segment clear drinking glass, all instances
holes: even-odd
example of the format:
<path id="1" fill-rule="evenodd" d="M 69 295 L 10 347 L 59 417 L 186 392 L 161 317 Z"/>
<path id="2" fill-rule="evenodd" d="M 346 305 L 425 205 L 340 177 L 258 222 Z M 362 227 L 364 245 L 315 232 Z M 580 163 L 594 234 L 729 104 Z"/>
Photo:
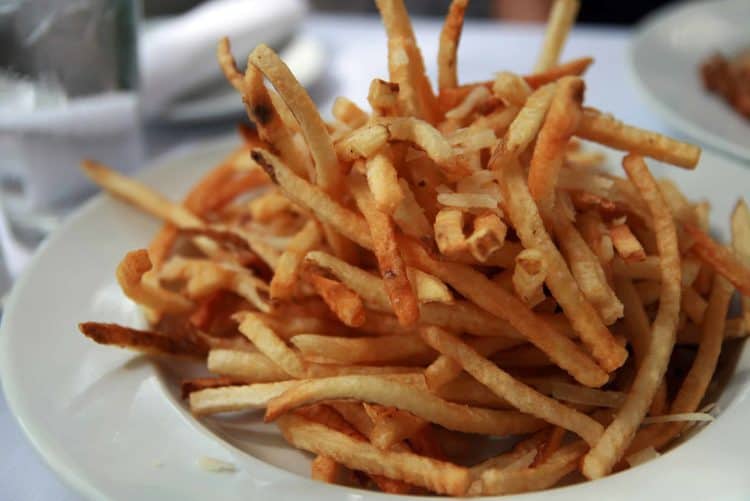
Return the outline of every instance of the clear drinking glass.
<path id="1" fill-rule="evenodd" d="M 139 166 L 143 153 L 137 94 L 137 0 L 0 0 L 0 194 L 4 216 L 15 238 L 28 245 L 33 245 L 59 224 L 60 220 L 93 190 L 78 168 L 81 158 L 93 158 L 123 171 L 131 170 Z"/>

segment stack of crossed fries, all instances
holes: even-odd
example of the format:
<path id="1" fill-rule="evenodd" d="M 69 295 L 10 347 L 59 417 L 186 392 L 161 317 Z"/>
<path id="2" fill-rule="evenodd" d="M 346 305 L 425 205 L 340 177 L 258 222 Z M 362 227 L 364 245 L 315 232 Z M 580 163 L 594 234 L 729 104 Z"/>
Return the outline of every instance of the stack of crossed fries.
<path id="1" fill-rule="evenodd" d="M 750 309 L 750 212 L 741 200 L 732 216 L 733 250 L 708 236 L 708 204 L 689 202 L 669 180 L 655 180 L 644 157 L 691 169 L 701 156 L 697 147 L 622 123 L 609 115 L 582 105 L 588 57 L 559 64 L 558 57 L 579 5 L 574 0 L 555 1 L 539 59 L 530 76 L 499 72 L 494 80 L 458 85 L 456 66 L 458 44 L 468 0 L 453 0 L 439 41 L 437 95 L 430 84 L 403 0 L 377 0 L 388 37 L 389 81 L 373 79 L 369 92 L 370 113 L 344 97 L 335 102 L 332 122 L 324 122 L 309 96 L 275 52 L 262 44 L 250 54 L 245 72 L 239 71 L 225 39 L 218 46 L 218 60 L 229 81 L 237 90 L 256 129 L 241 129 L 245 143 L 195 185 L 182 204 L 172 202 L 147 187 L 92 161 L 83 162 L 86 173 L 106 190 L 166 222 L 149 247 L 128 253 L 116 270 L 123 293 L 143 307 L 152 331 L 91 322 L 80 324 L 81 332 L 96 341 L 148 352 L 203 358 L 214 376 L 186 381 L 183 390 L 196 416 L 263 408 L 291 445 L 314 453 L 312 476 L 323 481 L 368 486 L 395 493 L 430 492 L 460 496 L 510 493 L 544 489 L 581 475 L 592 480 L 656 456 L 699 421 L 712 418 L 701 407 L 726 338 L 746 336 Z M 485 460 L 456 446 L 468 436 L 517 436 L 513 449 Z M 581 138 L 627 153 L 621 162 L 627 177 L 616 177 L 602 168 L 603 154 L 583 148 Z M 735 288 L 743 295 L 741 316 L 727 318 Z"/>

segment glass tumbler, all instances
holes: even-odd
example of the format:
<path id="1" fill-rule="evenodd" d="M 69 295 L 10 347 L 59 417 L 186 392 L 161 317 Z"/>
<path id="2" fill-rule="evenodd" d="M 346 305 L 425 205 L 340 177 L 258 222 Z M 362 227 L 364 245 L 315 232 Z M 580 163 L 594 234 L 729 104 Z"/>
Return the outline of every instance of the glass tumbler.
<path id="1" fill-rule="evenodd" d="M 143 153 L 138 104 L 137 37 L 138 0 L 0 0 L 0 197 L 2 204 L 2 215 L 16 240 L 32 247 L 57 226 L 65 216 L 93 190 L 78 167 L 83 158 L 96 159 L 122 171 L 134 170 L 141 162 Z"/>

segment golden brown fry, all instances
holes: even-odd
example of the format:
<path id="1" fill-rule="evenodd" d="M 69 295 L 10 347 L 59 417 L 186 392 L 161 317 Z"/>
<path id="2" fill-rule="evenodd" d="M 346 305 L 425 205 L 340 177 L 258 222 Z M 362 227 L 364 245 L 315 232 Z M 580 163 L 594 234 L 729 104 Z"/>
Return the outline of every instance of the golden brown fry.
<path id="1" fill-rule="evenodd" d="M 201 338 L 183 337 L 176 338 L 152 332 L 134 329 L 110 323 L 85 322 L 79 324 L 80 332 L 94 341 L 100 344 L 115 345 L 149 354 L 186 356 L 200 358 L 204 357 L 209 347 Z"/>
<path id="2" fill-rule="evenodd" d="M 459 362 L 466 371 L 501 397 L 523 412 L 533 415 L 574 432 L 583 438 L 590 444 L 596 443 L 604 428 L 591 418 L 537 392 L 514 378 L 504 371 L 500 369 L 449 333 L 436 327 L 427 327 L 420 330 L 424 340 L 435 349 Z"/>
<path id="3" fill-rule="evenodd" d="M 289 243 L 286 249 L 279 258 L 274 271 L 274 275 L 270 283 L 270 295 L 272 299 L 288 299 L 293 296 L 299 276 L 299 270 L 305 255 L 318 246 L 321 240 L 322 236 L 319 226 L 314 219 L 310 219 L 305 225 L 294 237 Z"/>
<path id="4" fill-rule="evenodd" d="M 453 0 L 446 15 L 440 37 L 440 41 L 438 53 L 438 87 L 442 93 L 443 89 L 458 87 L 458 83 L 457 72 L 456 68 L 457 64 L 457 53 L 463 25 L 464 14 L 469 2 L 468 0 Z"/>
<path id="5" fill-rule="evenodd" d="M 480 262 L 485 262 L 491 255 L 502 247 L 505 242 L 508 228 L 498 215 L 491 212 L 487 212 L 476 216 L 473 223 L 473 230 L 470 236 L 466 240 L 471 255 Z"/>
<path id="6" fill-rule="evenodd" d="M 430 423 L 408 412 L 402 411 L 393 407 L 387 407 L 365 403 L 364 407 L 373 423 L 373 428 L 369 437 L 372 444 L 381 449 L 388 449 L 404 440 L 408 439 L 413 436 Z"/>
<path id="7" fill-rule="evenodd" d="M 510 72 L 505 71 L 497 74 L 495 79 L 492 84 L 492 91 L 493 95 L 501 100 L 507 105 L 522 107 L 533 90 L 524 79 L 518 75 Z"/>
<path id="8" fill-rule="evenodd" d="M 317 455 L 313 460 L 311 464 L 311 479 L 331 484 L 336 484 L 342 475 L 342 466 L 332 459 L 326 456 Z"/>
<path id="9" fill-rule="evenodd" d="M 544 72 L 555 66 L 557 63 L 568 33 L 575 21 L 580 5 L 579 0 L 555 0 L 552 6 L 548 19 L 546 31 L 542 48 L 534 68 L 534 72 Z"/>
<path id="10" fill-rule="evenodd" d="M 372 80 L 369 88 L 368 97 L 368 101 L 372 107 L 374 116 L 393 116 L 397 115 L 399 87 L 397 83 L 385 81 L 377 78 Z"/>
<path id="11" fill-rule="evenodd" d="M 543 254 L 536 249 L 530 248 L 522 251 L 516 258 L 516 265 L 513 270 L 512 281 L 513 287 L 517 295 L 527 304 L 532 308 L 545 299 L 543 288 L 543 284 L 547 275 L 547 264 Z"/>
<path id="12" fill-rule="evenodd" d="M 646 259 L 646 253 L 641 243 L 633 233 L 627 224 L 617 224 L 609 227 L 609 234 L 612 240 L 615 249 L 620 256 L 625 262 L 642 261 Z"/>
<path id="13" fill-rule="evenodd" d="M 237 67 L 235 59 L 231 52 L 231 47 L 229 39 L 227 37 L 223 37 L 220 41 L 217 47 L 217 59 L 226 79 L 238 92 L 242 93 L 244 86 L 244 77 Z"/>
<path id="14" fill-rule="evenodd" d="M 291 338 L 291 342 L 305 358 L 322 357 L 338 363 L 355 365 L 360 364 L 380 365 L 388 363 L 397 363 L 415 359 L 424 361 L 434 359 L 435 354 L 418 336 L 410 335 L 400 335 L 350 338 L 309 334 L 300 334 Z"/>
<path id="15" fill-rule="evenodd" d="M 318 274 L 311 272 L 307 274 L 306 279 L 323 299 L 335 315 L 346 325 L 352 327 L 357 327 L 363 324 L 365 320 L 365 312 L 362 300 L 358 294 L 339 282 L 324 277 Z"/>
<path id="16" fill-rule="evenodd" d="M 521 154 L 535 138 L 544 121 L 545 116 L 555 94 L 556 84 L 548 84 L 534 91 L 511 123 L 502 141 L 498 143 L 493 152 L 489 164 L 489 168 L 497 170 L 502 168 Z"/>
<path id="17" fill-rule="evenodd" d="M 464 221 L 463 220 L 463 213 L 460 209 L 452 208 L 444 208 L 436 215 L 434 226 L 435 238 L 438 248 L 443 255 L 452 256 L 462 252 L 468 250 L 468 243 L 463 232 Z"/>
<path id="18" fill-rule="evenodd" d="M 605 325 L 610 325 L 623 316 L 623 305 L 608 283 L 605 271 L 597 257 L 570 220 L 558 211 L 553 210 L 546 214 L 556 236 L 559 248 L 565 257 L 572 273 L 586 299 L 592 303 L 599 313 Z"/>
<path id="19" fill-rule="evenodd" d="M 373 248 L 384 285 L 394 312 L 402 325 L 407 326 L 413 325 L 419 320 L 419 306 L 416 295 L 411 283 L 397 245 L 393 223 L 389 216 L 380 211 L 375 207 L 375 203 L 363 177 L 352 173 L 350 180 L 350 187 L 358 207 L 364 216 L 369 226 Z"/>
<path id="20" fill-rule="evenodd" d="M 549 288 L 585 344 L 591 351 L 593 356 L 605 370 L 611 371 L 621 366 L 627 357 L 627 351 L 617 343 L 590 302 L 585 299 L 562 256 L 547 233 L 538 210 L 528 190 L 525 180 L 518 163 L 514 161 L 504 166 L 499 172 L 500 185 L 504 196 L 509 219 L 513 224 L 519 237 L 526 247 L 535 248 L 543 253 L 548 267 L 546 282 Z"/>
<path id="21" fill-rule="evenodd" d="M 190 393 L 189 401 L 191 413 L 198 416 L 265 408 L 272 399 L 277 397 L 286 391 L 303 383 L 303 381 L 292 380 L 286 381 L 264 383 L 236 386 L 226 386 L 218 388 L 209 388 Z"/>
<path id="22" fill-rule="evenodd" d="M 568 142 L 578 126 L 582 112 L 581 108 L 585 86 L 582 79 L 578 77 L 563 77 L 557 82 L 556 89 L 543 124 L 537 137 L 529 169 L 528 180 L 528 185 L 530 193 L 537 202 L 550 208 L 555 202 L 555 189 L 559 172 L 562 166 Z"/>
<path id="23" fill-rule="evenodd" d="M 366 161 L 366 174 L 368 184 L 378 210 L 390 216 L 394 214 L 404 199 L 404 194 L 399 183 L 398 174 L 394 167 L 392 162 L 383 154 L 377 154 Z"/>
<path id="24" fill-rule="evenodd" d="M 745 296 L 750 296 L 750 268 L 742 264 L 731 251 L 715 242 L 708 234 L 696 226 L 689 224 L 683 226 L 694 242 L 690 250 L 706 264 L 710 266 L 718 273 L 722 275 L 726 278 Z"/>
<path id="25" fill-rule="evenodd" d="M 428 488 L 436 492 L 458 496 L 462 495 L 469 486 L 469 470 L 449 463 L 428 458 L 407 452 L 383 451 L 366 442 L 359 441 L 344 434 L 296 415 L 290 414 L 280 418 L 278 423 L 286 440 L 296 447 L 333 458 L 338 462 L 356 470 L 361 470 L 371 474 L 385 476 Z"/>
<path id="26" fill-rule="evenodd" d="M 333 106 L 332 113 L 335 118 L 349 127 L 355 129 L 364 126 L 369 118 L 367 114 L 353 102 L 347 98 L 339 96 L 334 102 Z"/>
<path id="27" fill-rule="evenodd" d="M 623 161 L 623 165 L 631 181 L 639 190 L 651 213 L 659 251 L 659 257 L 662 270 L 661 297 L 657 316 L 653 323 L 648 347 L 626 400 L 600 440 L 583 459 L 582 473 L 589 478 L 599 478 L 607 474 L 625 452 L 634 433 L 644 417 L 665 374 L 675 340 L 675 334 L 680 310 L 681 280 L 680 255 L 674 221 L 654 179 L 641 156 L 630 154 Z"/>
<path id="28" fill-rule="evenodd" d="M 267 357 L 261 353 L 222 349 L 212 349 L 208 354 L 207 367 L 210 372 L 234 378 L 251 383 L 262 383 L 282 381 L 289 379 L 289 375 Z"/>
<path id="29" fill-rule="evenodd" d="M 116 269 L 117 280 L 125 295 L 137 303 L 164 313 L 184 313 L 194 309 L 194 304 L 190 300 L 176 293 L 170 291 L 159 286 L 158 281 L 144 280 L 144 275 L 153 269 L 148 253 L 144 248 L 127 253 Z"/>
<path id="30" fill-rule="evenodd" d="M 593 108 L 584 108 L 584 113 L 579 125 L 576 135 L 582 138 L 597 142 L 621 151 L 630 151 L 681 167 L 692 169 L 697 165 L 701 151 L 699 147 L 678 141 L 660 134 L 624 124 L 610 115 L 604 114 Z"/>
<path id="31" fill-rule="evenodd" d="M 540 428 L 541 424 L 538 419 L 514 411 L 498 411 L 464 406 L 448 402 L 417 386 L 392 379 L 375 376 L 361 376 L 357 375 L 310 380 L 286 392 L 271 402 L 267 408 L 266 420 L 271 421 L 296 408 L 326 400 L 352 399 L 394 407 L 409 412 L 426 420 L 457 431 L 495 435 L 504 435 L 530 432 Z"/>
<path id="32" fill-rule="evenodd" d="M 535 73 L 525 76 L 524 78 L 531 88 L 535 89 L 548 83 L 553 82 L 565 76 L 581 76 L 593 62 L 593 59 L 589 57 L 582 57 L 565 62 L 551 68 L 543 72 Z"/>
<path id="33" fill-rule="evenodd" d="M 569 339 L 562 335 L 529 309 L 525 304 L 472 268 L 455 263 L 438 262 L 429 257 L 422 249 L 415 245 L 401 246 L 406 252 L 405 257 L 408 263 L 436 275 L 486 311 L 505 319 L 526 338 L 549 356 L 554 363 L 568 372 L 578 381 L 588 386 L 599 387 L 608 380 L 606 373 L 600 369 L 594 361 Z"/>

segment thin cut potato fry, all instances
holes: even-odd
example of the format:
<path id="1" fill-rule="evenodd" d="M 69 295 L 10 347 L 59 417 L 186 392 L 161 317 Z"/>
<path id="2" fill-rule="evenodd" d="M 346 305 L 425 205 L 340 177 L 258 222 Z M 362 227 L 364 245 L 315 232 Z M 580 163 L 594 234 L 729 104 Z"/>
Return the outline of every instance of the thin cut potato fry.
<path id="1" fill-rule="evenodd" d="M 583 80 L 577 77 L 563 77 L 557 82 L 556 89 L 543 124 L 537 138 L 530 164 L 528 178 L 528 188 L 533 198 L 539 203 L 551 208 L 555 201 L 555 189 L 559 172 L 562 166 L 566 151 L 566 145 L 578 126 L 580 120 L 584 89 Z M 560 4 L 571 3 L 564 0 L 555 4 L 555 8 Z"/>
<path id="2" fill-rule="evenodd" d="M 490 255 L 501 248 L 505 242 L 508 229 L 506 224 L 502 221 L 498 215 L 491 212 L 487 212 L 476 216 L 473 223 L 473 230 L 470 236 L 466 240 L 470 253 L 480 262 L 486 261 Z"/>
<path id="3" fill-rule="evenodd" d="M 743 265 L 731 251 L 715 242 L 708 234 L 696 226 L 689 224 L 683 226 L 694 242 L 691 248 L 692 252 L 706 264 L 710 266 L 718 273 L 722 275 L 726 278 L 745 296 L 750 296 L 750 267 Z"/>
<path id="4" fill-rule="evenodd" d="M 646 253 L 641 243 L 633 233 L 627 224 L 618 224 L 609 227 L 609 234 L 612 240 L 615 249 L 622 259 L 627 262 L 638 261 L 642 261 L 646 259 Z"/>
<path id="5" fill-rule="evenodd" d="M 542 288 L 547 274 L 547 264 L 543 254 L 536 249 L 530 248 L 522 251 L 516 258 L 516 265 L 513 270 L 512 281 L 513 286 L 516 293 L 525 303 L 532 307 L 544 300 L 545 296 Z"/>
<path id="6" fill-rule="evenodd" d="M 365 320 L 365 312 L 363 303 L 358 294 L 339 282 L 324 277 L 315 273 L 307 273 L 306 279 L 323 299 L 336 316 L 346 325 L 352 327 L 357 327 L 363 324 Z"/>
<path id="7" fill-rule="evenodd" d="M 444 282 L 438 278 L 415 268 L 407 267 L 407 273 L 410 282 L 414 287 L 420 303 L 437 302 L 451 304 L 455 301 L 450 290 Z"/>
<path id="8" fill-rule="evenodd" d="M 486 88 L 481 86 L 472 90 L 459 105 L 449 110 L 445 114 L 446 121 L 443 125 L 449 121 L 457 121 L 458 123 L 467 118 L 477 108 L 487 101 L 491 96 L 490 91 Z"/>
<path id="9" fill-rule="evenodd" d="M 303 360 L 290 348 L 286 344 L 278 335 L 265 325 L 259 316 L 250 313 L 244 313 L 236 317 L 239 323 L 239 331 L 251 341 L 259 351 L 269 358 L 288 374 L 292 377 L 298 379 L 306 377 L 307 369 Z"/>
<path id="10" fill-rule="evenodd" d="M 452 256 L 468 249 L 468 243 L 464 234 L 463 229 L 464 224 L 463 217 L 463 213 L 460 209 L 447 207 L 440 210 L 436 216 L 434 226 L 435 238 L 438 248 L 443 255 Z"/>
<path id="11" fill-rule="evenodd" d="M 368 93 L 368 101 L 372 107 L 374 116 L 392 116 L 397 113 L 398 101 L 399 85 L 393 82 L 389 82 L 376 78 L 371 81 Z"/>
<path id="12" fill-rule="evenodd" d="M 407 326 L 413 325 L 419 320 L 419 307 L 417 297 L 408 276 L 405 265 L 399 251 L 395 238 L 393 223 L 390 217 L 375 207 L 375 203 L 363 177 L 353 173 L 350 177 L 350 188 L 358 207 L 364 216 L 369 228 L 374 251 L 384 286 L 394 312 L 402 325 Z"/>
<path id="13" fill-rule="evenodd" d="M 167 313 L 182 313 L 192 310 L 194 306 L 193 302 L 178 294 L 163 288 L 156 283 L 144 279 L 144 275 L 153 269 L 146 249 L 140 249 L 127 253 L 117 268 L 116 274 L 117 280 L 125 295 L 137 303 L 145 305 L 155 310 Z"/>
<path id="14" fill-rule="evenodd" d="M 401 202 L 392 215 L 394 222 L 398 225 L 402 232 L 421 241 L 431 241 L 433 232 L 432 227 L 425 214 L 423 209 L 419 205 L 407 181 L 403 179 L 398 180 L 403 197 Z"/>
<path id="15" fill-rule="evenodd" d="M 434 358 L 434 352 L 416 336 L 401 335 L 351 338 L 309 334 L 300 334 L 291 338 L 291 342 L 300 352 L 303 357 L 314 356 L 322 356 L 340 363 L 355 365 L 397 363 L 413 358 L 428 359 Z"/>
<path id="16" fill-rule="evenodd" d="M 78 325 L 80 332 L 97 343 L 101 344 L 114 345 L 145 353 L 157 355 L 172 355 L 202 358 L 208 351 L 208 345 L 199 338 L 194 339 L 186 338 L 177 339 L 151 332 L 133 329 L 109 323 L 85 322 Z"/>
<path id="17" fill-rule="evenodd" d="M 707 308 L 707 301 L 692 287 L 683 287 L 682 292 L 681 306 L 686 315 L 692 322 L 698 325 L 702 325 L 705 312 Z"/>
<path id="18" fill-rule="evenodd" d="M 555 330 L 547 323 L 528 309 L 525 304 L 472 268 L 456 263 L 438 262 L 430 258 L 422 249 L 415 245 L 402 247 L 407 252 L 405 257 L 408 262 L 439 277 L 486 311 L 502 317 L 531 342 L 547 354 L 554 363 L 565 370 L 578 381 L 588 386 L 597 387 L 605 383 L 608 377 L 594 361 L 569 339 Z"/>
<path id="19" fill-rule="evenodd" d="M 389 131 L 384 125 L 378 124 L 368 124 L 360 128 L 354 130 L 336 142 L 335 147 L 336 153 L 339 159 L 344 162 L 351 162 L 363 157 L 368 158 L 372 156 L 385 145 L 389 137 Z"/>
<path id="20" fill-rule="evenodd" d="M 366 124 L 369 117 L 366 112 L 365 112 L 349 99 L 340 96 L 335 99 L 333 106 L 332 113 L 335 118 L 348 126 L 352 128 L 358 128 Z"/>
<path id="21" fill-rule="evenodd" d="M 396 140 L 410 142 L 421 149 L 448 174 L 464 174 L 465 170 L 457 164 L 454 151 L 450 144 L 437 129 L 428 122 L 412 117 L 398 117 L 396 118 L 378 118 L 375 123 L 384 126 L 391 141 Z"/>
<path id="22" fill-rule="evenodd" d="M 447 428 L 468 433 L 481 433 L 495 435 L 504 435 L 531 432 L 541 427 L 541 423 L 538 419 L 513 411 L 498 411 L 459 405 L 448 402 L 414 385 L 376 376 L 342 376 L 340 377 L 310 380 L 284 393 L 269 403 L 266 413 L 266 421 L 272 421 L 298 407 L 328 400 L 355 399 L 366 402 L 395 407 Z"/>
<path id="23" fill-rule="evenodd" d="M 502 168 L 521 154 L 536 136 L 543 123 L 546 114 L 555 94 L 556 84 L 548 84 L 534 91 L 511 123 L 502 141 L 498 143 L 493 152 L 489 165 L 494 169 Z"/>
<path id="24" fill-rule="evenodd" d="M 582 473 L 589 478 L 599 478 L 607 474 L 618 460 L 622 458 L 638 426 L 644 417 L 665 374 L 674 343 L 680 308 L 681 286 L 680 256 L 675 226 L 671 213 L 664 200 L 655 181 L 642 157 L 632 154 L 623 159 L 623 165 L 630 179 L 639 189 L 652 215 L 662 269 L 661 296 L 658 313 L 653 323 L 649 345 L 625 402 L 618 412 L 614 420 L 606 429 L 601 439 L 585 456 L 582 465 Z"/>
<path id="25" fill-rule="evenodd" d="M 391 217 L 401 204 L 404 198 L 404 194 L 399 183 L 398 175 L 393 165 L 386 155 L 382 154 L 377 154 L 366 161 L 366 169 L 367 181 L 378 209 Z"/>
<path id="26" fill-rule="evenodd" d="M 596 443 L 603 431 L 601 425 L 589 417 L 539 393 L 514 378 L 478 354 L 478 353 L 449 333 L 436 327 L 426 327 L 421 330 L 422 337 L 430 346 L 459 362 L 466 371 L 501 397 L 523 412 L 533 415 L 574 432 L 583 438 L 590 444 Z"/>
<path id="27" fill-rule="evenodd" d="M 611 371 L 621 366 L 627 357 L 627 351 L 617 343 L 591 304 L 585 299 L 562 256 L 547 233 L 538 210 L 529 192 L 518 163 L 514 161 L 504 166 L 499 172 L 499 176 L 509 218 L 514 225 L 521 240 L 527 247 L 534 247 L 543 253 L 548 267 L 546 282 L 551 291 L 583 341 L 591 351 L 593 356 L 605 370 Z"/>
<path id="28" fill-rule="evenodd" d="M 299 275 L 300 266 L 306 253 L 318 246 L 322 238 L 322 234 L 319 225 L 314 219 L 310 219 L 300 231 L 296 234 L 278 260 L 273 277 L 270 283 L 270 295 L 272 299 L 287 299 L 293 296 Z"/>
<path id="29" fill-rule="evenodd" d="M 538 58 L 534 68 L 534 72 L 542 72 L 548 70 L 556 65 L 568 34 L 575 20 L 577 14 L 581 4 L 576 0 L 555 0 L 550 13 L 541 53 Z"/>
<path id="30" fill-rule="evenodd" d="M 342 433 L 294 415 L 287 415 L 279 419 L 279 426 L 286 440 L 296 447 L 329 457 L 353 469 L 365 471 L 370 474 L 381 475 L 425 487 L 436 492 L 458 496 L 464 495 L 469 483 L 469 473 L 467 469 L 449 463 L 428 458 L 407 452 L 383 451 L 366 442 L 358 441 Z"/>
<path id="31" fill-rule="evenodd" d="M 665 136 L 624 124 L 610 115 L 603 114 L 594 108 L 584 108 L 584 112 L 577 131 L 576 135 L 582 138 L 600 143 L 615 149 L 633 152 L 684 168 L 692 169 L 697 165 L 701 151 L 699 147 L 681 142 Z"/>
<path id="32" fill-rule="evenodd" d="M 445 89 L 454 88 L 458 86 L 457 70 L 457 54 L 464 18 L 464 14 L 469 2 L 468 0 L 453 0 L 446 15 L 441 33 L 438 54 L 437 58 L 438 62 L 438 87 L 441 92 Z"/>
<path id="33" fill-rule="evenodd" d="M 372 420 L 373 424 L 373 428 L 370 437 L 371 443 L 380 449 L 388 449 L 402 441 L 410 438 L 430 423 L 407 412 L 391 407 L 386 407 L 364 403 L 364 408 Z"/>
<path id="34" fill-rule="evenodd" d="M 599 313 L 605 325 L 610 325 L 623 316 L 623 306 L 618 297 L 608 283 L 605 271 L 597 257 L 570 220 L 565 217 L 558 211 L 549 211 L 547 220 L 550 222 L 557 239 L 559 247 L 566 259 L 572 273 L 586 299 L 592 303 Z"/>
<path id="35" fill-rule="evenodd" d="M 528 83 L 521 77 L 513 73 L 507 71 L 498 73 L 492 85 L 492 91 L 493 95 L 499 98 L 507 105 L 523 106 L 532 91 Z"/>
<path id="36" fill-rule="evenodd" d="M 302 383 L 303 381 L 292 380 L 276 382 L 262 383 L 240 386 L 229 386 L 218 388 L 210 388 L 190 393 L 189 401 L 191 412 L 198 416 L 252 409 L 262 409 L 266 407 L 271 399 L 275 398 L 290 389 Z"/>
<path id="37" fill-rule="evenodd" d="M 342 475 L 341 469 L 344 468 L 332 459 L 326 456 L 317 455 L 311 464 L 311 479 L 331 484 L 336 484 Z"/>

